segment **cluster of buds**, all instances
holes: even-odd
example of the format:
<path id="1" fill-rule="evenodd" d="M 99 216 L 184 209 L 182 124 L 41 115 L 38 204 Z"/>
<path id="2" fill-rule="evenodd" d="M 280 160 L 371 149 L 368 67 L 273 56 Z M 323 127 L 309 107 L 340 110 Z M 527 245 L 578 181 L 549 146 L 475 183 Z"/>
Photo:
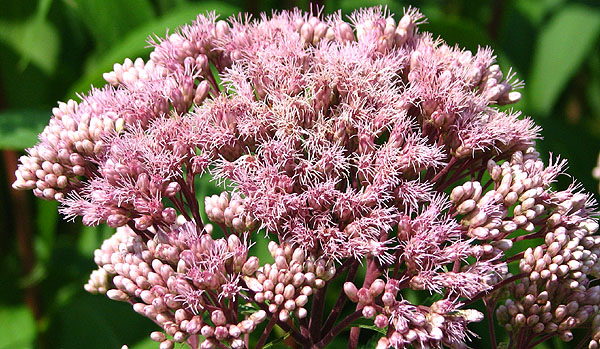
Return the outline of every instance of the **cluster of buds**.
<path id="1" fill-rule="evenodd" d="M 205 211 L 210 221 L 214 223 L 228 227 L 238 234 L 246 231 L 250 231 L 254 229 L 256 225 L 251 219 L 249 215 L 245 214 L 243 201 L 240 197 L 231 198 L 228 192 L 223 192 L 219 195 L 214 195 L 205 197 Z"/>
<path id="2" fill-rule="evenodd" d="M 514 293 L 514 299 L 509 299 L 496 310 L 496 315 L 501 324 L 503 324 L 509 333 L 518 333 L 528 328 L 533 334 L 541 336 L 547 334 L 558 334 L 562 341 L 571 341 L 573 337 L 572 329 L 578 327 L 592 319 L 600 310 L 598 304 L 600 300 L 600 287 L 596 286 L 581 292 L 573 292 L 565 287 L 560 287 L 556 291 L 540 290 L 534 282 L 526 279 L 511 289 Z M 557 296 L 554 292 L 563 292 L 564 296 Z"/>
<path id="3" fill-rule="evenodd" d="M 213 348 L 223 341 L 235 348 L 245 347 L 242 335 L 253 331 L 267 316 L 263 309 L 250 313 L 240 322 L 235 308 L 238 301 L 245 301 L 238 293 L 243 289 L 239 272 L 248 268 L 247 247 L 233 234 L 227 239 L 213 240 L 208 232 L 199 233 L 194 225 L 188 222 L 180 226 L 175 226 L 171 232 L 157 232 L 157 239 L 145 242 L 129 228 L 118 228 L 116 233 L 102 244 L 101 248 L 95 251 L 95 260 L 100 268 L 93 273 L 84 289 L 94 293 L 104 293 L 113 300 L 131 302 L 135 311 L 149 318 L 162 327 L 165 332 L 153 332 L 150 338 L 161 343 L 161 348 L 173 348 L 173 342 L 196 341 L 189 337 L 200 334 L 206 339 L 201 343 L 201 348 Z M 172 339 L 166 339 L 166 332 Z M 211 231 L 208 224 L 205 230 Z"/>
<path id="4" fill-rule="evenodd" d="M 124 120 L 117 113 L 97 111 L 91 101 L 85 101 L 79 104 L 70 99 L 67 103 L 60 103 L 58 107 L 53 110 L 54 117 L 39 137 L 44 141 L 28 151 L 30 155 L 21 157 L 21 163 L 16 173 L 17 180 L 12 186 L 17 189 L 33 189 L 35 195 L 50 200 L 58 200 L 63 199 L 65 195 L 71 188 L 79 186 L 78 176 L 84 176 L 90 169 L 86 158 L 99 152 L 103 146 L 103 137 L 110 132 L 117 132 L 123 128 Z M 108 94 L 99 91 L 97 99 Z"/>
<path id="5" fill-rule="evenodd" d="M 309 312 L 304 307 L 308 302 L 308 297 L 318 290 L 324 287 L 329 280 L 335 276 L 336 269 L 333 263 L 324 259 L 316 259 L 312 256 L 306 256 L 306 251 L 300 247 L 294 248 L 290 245 L 285 243 L 280 246 L 272 240 L 268 247 L 271 254 L 275 261 L 273 264 L 266 264 L 259 268 L 258 261 L 244 266 L 244 274 L 249 276 L 244 277 L 247 286 L 254 294 L 254 300 L 258 303 L 264 303 L 268 305 L 269 312 L 277 315 L 280 321 L 287 321 L 292 313 L 299 319 L 305 318 Z"/>
<path id="6" fill-rule="evenodd" d="M 527 232 L 533 232 L 536 228 L 535 224 L 546 211 L 543 201 L 547 194 L 546 189 L 560 171 L 561 163 L 556 167 L 545 168 L 534 149 L 530 148 L 525 154 L 519 151 L 512 154 L 510 161 L 506 161 L 499 165 L 492 160 L 488 160 L 487 169 L 494 187 L 490 190 L 483 192 L 482 184 L 477 181 L 468 181 L 452 190 L 450 198 L 456 209 L 456 213 L 465 217 L 460 221 L 468 230 L 468 235 L 479 240 L 492 240 L 499 241 L 519 229 L 523 229 Z M 509 209 L 513 209 L 510 216 Z"/>
<path id="7" fill-rule="evenodd" d="M 375 279 L 369 287 L 362 287 L 359 289 L 351 282 L 345 282 L 343 289 L 348 299 L 362 307 L 362 313 L 363 317 L 370 319 L 374 318 L 377 312 L 377 308 L 374 300 L 381 295 L 385 289 L 386 283 L 380 279 Z M 385 320 L 378 316 L 376 323 L 377 327 L 384 328 L 387 326 L 387 317 Z"/>
<path id="8" fill-rule="evenodd" d="M 29 155 L 20 158 L 21 163 L 15 173 L 17 179 L 12 186 L 17 189 L 33 189 L 35 195 L 48 200 L 63 200 L 67 194 L 74 190 L 80 190 L 82 177 L 90 178 L 97 169 L 97 163 L 102 161 L 107 145 L 107 139 L 123 131 L 127 126 L 138 127 L 146 127 L 156 118 L 168 116 L 172 108 L 181 111 L 189 110 L 194 94 L 193 78 L 181 74 L 165 77 L 160 69 L 154 69 L 155 74 L 146 80 L 116 87 L 107 87 L 101 90 L 94 90 L 79 103 L 71 100 L 53 109 L 54 115 L 49 124 L 40 135 L 41 142 L 29 150 Z"/>
<path id="9" fill-rule="evenodd" d="M 162 66 L 156 65 L 153 61 L 145 62 L 142 58 L 138 58 L 133 61 L 127 57 L 122 64 L 115 63 L 113 67 L 113 71 L 103 74 L 103 78 L 110 84 L 114 86 L 122 85 L 130 85 L 139 80 L 148 81 L 157 76 L 166 75 L 168 71 Z"/>
<path id="10" fill-rule="evenodd" d="M 526 277 L 518 283 L 507 286 L 514 298 L 507 300 L 505 305 L 499 307 L 497 311 L 498 318 L 512 334 L 517 335 L 522 331 L 530 330 L 541 336 L 545 333 L 558 333 L 562 340 L 569 341 L 573 339 L 572 329 L 591 321 L 600 309 L 600 287 L 591 285 L 591 281 L 598 277 L 600 269 L 598 255 L 600 251 L 600 237 L 594 235 L 598 229 L 598 223 L 589 217 L 589 199 L 587 195 L 569 190 L 551 194 L 545 208 L 547 218 L 544 222 L 544 227 L 537 232 L 544 240 L 544 244 L 525 251 L 519 265 L 520 271 Z"/>
<path id="11" fill-rule="evenodd" d="M 376 278 L 369 287 L 363 287 L 359 289 L 351 282 L 345 282 L 344 291 L 348 299 L 362 307 L 363 318 L 374 319 L 374 325 L 383 330 L 388 329 L 388 335 L 378 341 L 377 348 L 386 348 L 390 347 L 399 348 L 408 347 L 417 343 L 433 347 L 444 345 L 451 346 L 464 342 L 465 329 L 468 323 L 482 321 L 483 313 L 471 309 L 461 310 L 458 304 L 448 299 L 443 299 L 435 302 L 428 306 L 416 306 L 403 299 L 397 299 L 402 281 L 389 278 L 387 282 Z"/>

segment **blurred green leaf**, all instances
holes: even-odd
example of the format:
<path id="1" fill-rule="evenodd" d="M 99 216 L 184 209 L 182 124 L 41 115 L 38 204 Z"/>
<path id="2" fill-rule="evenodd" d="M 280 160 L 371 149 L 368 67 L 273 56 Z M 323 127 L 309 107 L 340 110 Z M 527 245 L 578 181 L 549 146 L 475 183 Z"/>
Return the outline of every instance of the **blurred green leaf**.
<path id="1" fill-rule="evenodd" d="M 514 1 L 514 5 L 530 20 L 532 24 L 537 25 L 543 22 L 544 17 L 548 15 L 549 12 L 558 7 L 566 0 L 520 0 L 518 1 Z"/>
<path id="2" fill-rule="evenodd" d="M 115 302 L 102 295 L 90 295 L 82 292 L 61 309 L 53 320 L 48 332 L 53 334 L 49 347 L 56 348 L 84 348 L 88 349 L 119 348 L 124 344 L 137 343 L 145 339 L 152 330 L 159 328 L 149 320 L 132 311 L 130 304 Z M 155 342 L 154 348 L 158 347 Z"/>
<path id="3" fill-rule="evenodd" d="M 53 24 L 43 19 L 31 18 L 21 22 L 11 22 L 0 19 L 0 42 L 4 42 L 8 46 L 20 55 L 22 59 L 20 63 L 22 70 L 30 62 L 36 66 L 45 73 L 49 75 L 53 73 L 56 67 L 60 41 L 57 31 Z"/>
<path id="4" fill-rule="evenodd" d="M 14 109 L 0 112 L 0 148 L 5 149 L 23 149 L 33 146 L 38 140 L 37 136 L 44 128 L 48 123 L 50 117 L 48 110 L 28 109 Z"/>
<path id="5" fill-rule="evenodd" d="M 129 346 L 130 349 L 156 349 L 158 343 L 152 340 L 148 337 L 146 337 L 146 338 L 134 344 Z"/>
<path id="6" fill-rule="evenodd" d="M 266 349 L 268 348 L 273 349 L 283 348 L 287 348 L 290 346 L 285 345 L 284 342 L 290 335 L 290 334 L 291 333 L 287 332 L 280 336 L 276 339 L 264 345 L 263 348 Z"/>
<path id="7" fill-rule="evenodd" d="M 34 318 L 29 309 L 24 305 L 18 305 L 20 306 L 8 307 L 0 307 L 0 349 L 24 348 L 33 348 L 36 335 L 36 326 Z"/>
<path id="8" fill-rule="evenodd" d="M 377 344 L 379 340 L 382 336 L 378 335 L 375 335 L 371 337 L 368 342 L 363 345 L 360 346 L 360 349 L 372 349 L 377 347 Z"/>
<path id="9" fill-rule="evenodd" d="M 531 108 L 538 114 L 547 116 L 569 80 L 577 70 L 600 36 L 600 10 L 579 4 L 571 4 L 561 9 L 550 21 L 547 26 L 542 29 L 536 46 L 529 79 L 528 95 Z"/>
<path id="10" fill-rule="evenodd" d="M 94 250 L 99 249 L 103 241 L 111 236 L 116 230 L 111 228 L 104 224 L 97 226 L 93 227 L 88 226 L 84 226 L 80 233 L 78 240 L 78 251 L 84 256 L 93 256 Z"/>
<path id="11" fill-rule="evenodd" d="M 78 92 L 84 91 L 89 89 L 91 85 L 100 86 L 106 84 L 102 78 L 102 74 L 112 70 L 114 63 L 122 62 L 126 58 L 134 59 L 138 57 L 147 56 L 150 51 L 146 43 L 147 38 L 154 33 L 161 35 L 165 33 L 168 28 L 172 30 L 196 18 L 198 14 L 213 10 L 222 17 L 226 17 L 239 11 L 239 9 L 222 2 L 208 1 L 198 4 L 185 4 L 177 8 L 163 16 L 135 29 L 122 39 L 108 51 L 101 54 L 99 53 L 97 58 L 88 63 L 84 76 L 78 81 L 74 85 L 69 95 L 71 98 Z"/>
<path id="12" fill-rule="evenodd" d="M 78 0 L 74 3 L 82 21 L 88 28 L 96 40 L 101 49 L 105 49 L 112 43 L 117 42 L 127 33 L 134 28 L 153 19 L 155 15 L 153 8 L 148 0 L 129 0 L 125 1 L 119 0 Z"/>
<path id="13" fill-rule="evenodd" d="M 476 53 L 479 46 L 491 45 L 492 41 L 486 32 L 486 30 L 476 23 L 466 18 L 456 17 L 452 17 L 432 18 L 429 23 L 424 24 L 420 26 L 421 30 L 428 31 L 432 33 L 434 37 L 439 36 L 447 42 L 451 46 L 457 44 L 461 47 L 464 47 Z"/>
<path id="14" fill-rule="evenodd" d="M 35 235 L 34 246 L 36 253 L 37 261 L 43 263 L 48 261 L 52 252 L 55 240 L 59 215 L 57 209 L 58 203 L 54 201 L 36 200 L 37 209 L 36 220 L 37 230 L 39 233 Z"/>
<path id="15" fill-rule="evenodd" d="M 363 8 L 377 6 L 384 6 L 392 13 L 396 15 L 396 20 L 400 19 L 403 12 L 403 2 L 398 1 L 394 0 L 365 0 L 361 1 L 351 0 L 341 0 L 335 5 L 339 8 L 328 7 L 328 11 L 332 12 L 337 10 L 338 8 L 342 10 L 342 15 L 350 15 L 354 11 L 358 9 Z"/>

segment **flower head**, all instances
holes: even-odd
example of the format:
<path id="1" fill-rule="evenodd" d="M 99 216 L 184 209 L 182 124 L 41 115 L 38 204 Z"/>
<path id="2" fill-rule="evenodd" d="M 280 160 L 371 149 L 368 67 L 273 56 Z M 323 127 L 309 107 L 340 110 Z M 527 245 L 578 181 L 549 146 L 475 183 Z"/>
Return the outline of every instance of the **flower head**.
<path id="1" fill-rule="evenodd" d="M 82 97 L 82 102 L 61 103 L 37 145 L 21 160 L 13 187 L 61 202 L 61 212 L 70 218 L 81 216 L 87 225 L 106 223 L 119 229 L 95 254 L 100 269 L 93 273 L 85 289 L 133 304 L 135 310 L 159 324 L 176 342 L 203 340 L 202 349 L 218 346 L 245 347 L 243 337 L 268 317 L 269 323 L 257 344 L 263 345 L 275 323 L 304 345 L 323 347 L 345 326 L 333 326 L 347 298 L 357 310 L 339 323 L 348 325 L 359 316 L 369 319 L 386 334 L 379 339 L 379 348 L 463 346 L 469 337 L 468 323 L 482 320 L 483 315 L 467 306 L 481 298 L 494 305 L 507 289 L 512 296 L 497 309 L 498 319 L 523 348 L 548 333 L 558 333 L 564 341 L 573 338 L 571 330 L 598 318 L 600 295 L 591 282 L 599 276 L 598 257 L 600 250 L 592 199 L 574 186 L 557 192 L 550 186 L 565 166 L 559 159 L 545 166 L 534 147 L 540 130 L 529 118 L 496 107 L 519 101 L 521 84 L 510 71 L 503 75 L 490 48 L 481 48 L 475 53 L 452 46 L 417 29 L 424 16 L 411 7 L 398 19 L 380 7 L 357 11 L 345 22 L 340 13 L 325 17 L 293 10 L 253 19 L 241 15 L 222 22 L 213 14 L 202 16 L 165 38 L 152 39 L 154 50 L 148 62 L 127 60 L 104 75 L 109 85 Z M 320 330 L 322 307 L 330 281 L 347 274 L 339 305 Z M 256 232 L 268 238 L 272 264 L 251 255 L 248 239 Z M 223 187 L 223 193 L 198 200 L 198 180 L 206 174 Z M 436 296 L 414 305 L 402 296 L 406 288 Z M 511 249 L 521 239 L 540 243 L 520 254 Z M 366 267 L 366 277 L 358 285 L 354 279 L 360 265 Z M 518 262 L 519 273 L 510 275 L 508 264 Z M 160 342 L 173 344 L 161 333 L 151 335 Z M 353 328 L 349 342 L 356 344 L 358 332 Z"/>

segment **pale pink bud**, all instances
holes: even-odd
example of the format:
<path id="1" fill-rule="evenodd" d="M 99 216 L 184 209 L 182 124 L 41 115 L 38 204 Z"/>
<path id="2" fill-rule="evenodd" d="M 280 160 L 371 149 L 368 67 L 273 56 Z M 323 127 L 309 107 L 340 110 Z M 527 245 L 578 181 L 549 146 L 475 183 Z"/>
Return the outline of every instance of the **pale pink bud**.
<path id="1" fill-rule="evenodd" d="M 118 301 L 127 301 L 129 298 L 129 296 L 124 292 L 120 290 L 114 289 L 110 289 L 112 290 L 108 290 L 106 294 L 110 299 Z"/>
<path id="2" fill-rule="evenodd" d="M 258 257 L 252 256 L 248 258 L 248 259 L 244 264 L 242 268 L 242 273 L 245 275 L 249 276 L 255 273 L 258 269 L 260 265 L 260 263 Z"/>
<path id="3" fill-rule="evenodd" d="M 164 340 L 166 341 L 161 342 L 159 346 L 159 349 L 172 349 L 174 348 L 174 344 L 173 341 L 169 340 Z"/>
<path id="4" fill-rule="evenodd" d="M 157 342 L 161 342 L 166 340 L 166 337 L 164 333 L 163 332 L 155 331 L 150 334 L 150 338 L 154 341 Z"/>
<path id="5" fill-rule="evenodd" d="M 227 321 L 224 313 L 220 310 L 214 310 L 211 314 L 211 320 L 215 325 L 220 326 L 224 325 L 226 322 Z"/>
<path id="6" fill-rule="evenodd" d="M 347 296 L 352 302 L 356 303 L 359 301 L 358 294 L 358 290 L 355 285 L 351 282 L 347 282 L 345 283 L 344 284 L 344 291 Z"/>
<path id="7" fill-rule="evenodd" d="M 362 310 L 362 316 L 368 319 L 372 318 L 375 316 L 376 312 L 375 308 L 372 306 L 365 306 Z"/>
<path id="8" fill-rule="evenodd" d="M 384 281 L 380 279 L 375 279 L 377 280 L 374 280 L 369 289 L 370 292 L 373 298 L 378 296 L 384 291 L 385 287 L 385 283 Z"/>
<path id="9" fill-rule="evenodd" d="M 377 327 L 382 329 L 388 326 L 388 317 L 382 314 L 380 314 L 376 316 L 374 322 Z"/>

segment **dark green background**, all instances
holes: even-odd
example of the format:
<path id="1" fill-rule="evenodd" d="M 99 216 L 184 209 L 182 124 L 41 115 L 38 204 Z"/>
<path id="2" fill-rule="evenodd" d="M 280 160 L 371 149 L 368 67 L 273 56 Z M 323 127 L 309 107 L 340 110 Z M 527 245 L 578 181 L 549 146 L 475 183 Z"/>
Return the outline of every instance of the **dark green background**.
<path id="1" fill-rule="evenodd" d="M 56 212 L 56 204 L 34 199 L 30 192 L 16 192 L 10 188 L 18 156 L 36 141 L 36 136 L 47 122 L 57 101 L 75 97 L 77 92 L 86 92 L 91 85 L 102 86 L 101 73 L 112 70 L 112 63 L 149 54 L 145 39 L 151 34 L 164 35 L 165 30 L 192 20 L 197 13 L 213 10 L 226 16 L 239 11 L 257 13 L 275 8 L 310 7 L 306 1 L 219 1 L 197 2 L 182 0 L 1 0 L 0 5 L 0 165 L 0 266 L 0 348 L 119 348 L 124 343 L 133 348 L 157 348 L 146 336 L 155 328 L 152 323 L 134 313 L 128 305 L 110 301 L 103 296 L 88 295 L 82 287 L 94 266 L 92 253 L 111 232 L 109 228 L 86 228 L 77 223 L 63 222 Z M 421 28 L 474 51 L 478 45 L 489 45 L 494 49 L 505 73 L 511 65 L 527 85 L 522 91 L 524 99 L 513 107 L 533 117 L 543 129 L 544 140 L 539 143 L 540 152 L 547 158 L 548 153 L 560 154 L 569 160 L 569 173 L 589 191 L 597 193 L 597 184 L 591 175 L 600 146 L 600 4 L 596 1 L 538 0 L 439 1 L 427 0 L 414 2 L 338 0 L 324 2 L 325 13 L 341 9 L 346 15 L 359 6 L 386 5 L 391 12 L 399 14 L 409 3 L 419 7 L 430 20 Z M 472 344 L 477 348 L 490 347 L 483 325 L 471 327 L 482 337 Z M 265 255 L 265 241 L 259 240 L 254 251 L 259 256 Z M 571 347 L 554 340 L 538 347 Z M 558 185 L 567 185 L 573 180 L 565 175 Z M 370 347 L 368 332 L 361 340 L 365 347 Z M 206 181 L 204 188 L 207 193 L 217 190 Z M 344 346 L 344 335 L 330 347 Z"/>

